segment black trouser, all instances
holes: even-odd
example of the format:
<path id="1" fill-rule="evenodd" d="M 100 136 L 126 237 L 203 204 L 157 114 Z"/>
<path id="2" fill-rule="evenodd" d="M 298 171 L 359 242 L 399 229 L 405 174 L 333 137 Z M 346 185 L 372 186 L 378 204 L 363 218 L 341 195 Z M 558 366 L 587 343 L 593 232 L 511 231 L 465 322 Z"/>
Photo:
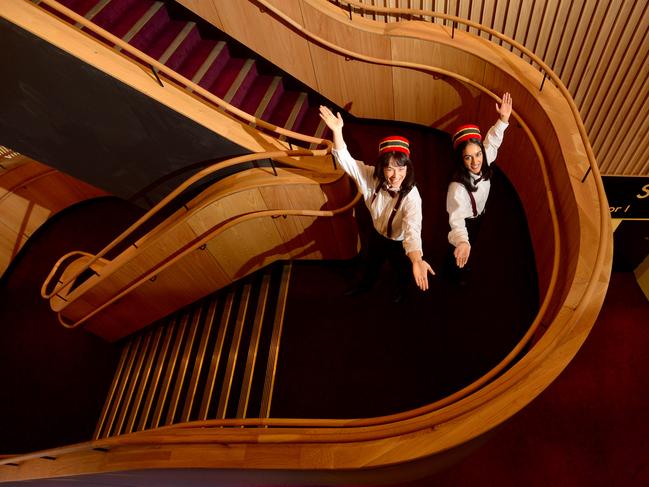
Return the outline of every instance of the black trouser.
<path id="1" fill-rule="evenodd" d="M 368 241 L 366 259 L 364 272 L 360 283 L 360 287 L 369 289 L 378 279 L 382 264 L 387 260 L 395 272 L 396 288 L 401 290 L 405 289 L 408 284 L 410 279 L 411 269 L 410 261 L 405 253 L 402 242 L 389 239 L 383 236 L 372 227 Z"/>

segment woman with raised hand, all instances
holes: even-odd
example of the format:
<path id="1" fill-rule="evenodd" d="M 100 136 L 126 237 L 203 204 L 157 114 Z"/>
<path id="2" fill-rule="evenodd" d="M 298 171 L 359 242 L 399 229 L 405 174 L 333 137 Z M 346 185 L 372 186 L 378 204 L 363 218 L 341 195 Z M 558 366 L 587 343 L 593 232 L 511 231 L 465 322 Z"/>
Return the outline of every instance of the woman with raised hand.
<path id="1" fill-rule="evenodd" d="M 346 294 L 358 294 L 369 290 L 378 278 L 381 265 L 386 260 L 390 261 L 397 274 L 396 284 L 392 301 L 399 302 L 403 297 L 403 293 L 412 275 L 417 286 L 423 291 L 428 290 L 428 273 L 434 275 L 432 268 L 423 258 L 421 233 L 422 219 L 422 204 L 420 195 L 415 185 L 414 170 L 410 155 L 409 141 L 405 138 L 398 136 L 387 137 L 380 142 L 378 160 L 375 166 L 367 165 L 352 158 L 347 149 L 342 133 L 344 123 L 340 114 L 334 115 L 328 107 L 320 106 L 320 116 L 333 134 L 333 154 L 341 168 L 356 182 L 371 216 L 374 230 L 369 238 L 366 267 L 359 285 Z"/>
<path id="2" fill-rule="evenodd" d="M 501 104 L 495 104 L 499 119 L 489 130 L 483 140 L 479 127 L 475 125 L 463 125 L 457 128 L 452 138 L 456 169 L 447 193 L 447 209 L 449 216 L 450 231 L 448 235 L 448 241 L 454 247 L 453 256 L 457 268 L 462 269 L 467 265 L 471 251 L 471 241 L 475 240 L 490 191 L 491 165 L 495 160 L 512 112 L 512 99 L 510 93 L 504 92 Z"/>

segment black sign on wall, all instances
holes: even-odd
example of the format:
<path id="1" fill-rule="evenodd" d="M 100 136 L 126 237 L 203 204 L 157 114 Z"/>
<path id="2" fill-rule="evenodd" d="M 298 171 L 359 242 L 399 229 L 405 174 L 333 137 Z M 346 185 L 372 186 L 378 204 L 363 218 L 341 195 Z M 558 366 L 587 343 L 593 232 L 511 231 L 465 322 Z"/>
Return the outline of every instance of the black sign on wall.
<path id="1" fill-rule="evenodd" d="M 609 204 L 610 213 L 612 218 L 620 218 L 649 219 L 649 176 L 602 176 L 604 187 Z"/>

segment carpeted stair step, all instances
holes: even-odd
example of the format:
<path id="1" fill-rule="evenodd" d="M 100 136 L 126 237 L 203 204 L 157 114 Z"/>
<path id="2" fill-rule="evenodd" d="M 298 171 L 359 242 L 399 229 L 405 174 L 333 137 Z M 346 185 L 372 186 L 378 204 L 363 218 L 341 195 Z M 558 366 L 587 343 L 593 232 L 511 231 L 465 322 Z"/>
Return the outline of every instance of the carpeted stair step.
<path id="1" fill-rule="evenodd" d="M 165 11 L 161 2 L 157 2 L 146 0 L 132 4 L 123 12 L 113 12 L 113 2 L 108 3 L 94 19 L 89 19 L 101 26 L 123 40 L 141 49 L 145 46 L 141 39 L 141 34 L 147 32 L 147 25 L 151 26 L 154 25 L 160 29 L 163 22 L 168 22 L 169 18 L 165 19 Z M 149 40 L 157 35 L 157 33 L 148 33 L 147 40 Z"/>
<path id="2" fill-rule="evenodd" d="M 104 0 L 98 0 L 91 9 L 83 15 L 89 20 L 119 37 L 122 37 L 131 26 L 125 27 L 125 19 L 129 18 L 128 12 L 132 10 L 139 10 L 138 5 L 149 6 L 153 3 L 146 0 L 142 2 L 138 2 L 138 0 L 112 0 L 108 2 Z M 80 13 L 77 9 L 80 5 L 73 5 L 68 7 Z M 125 31 L 120 34 L 114 30 L 118 28 Z M 137 18 L 132 22 L 137 22 Z"/>
<path id="3" fill-rule="evenodd" d="M 317 112 L 319 103 L 313 103 L 305 91 L 293 88 L 287 89 L 286 82 L 283 77 L 269 71 L 268 67 L 260 68 L 259 63 L 246 55 L 235 54 L 230 46 L 231 41 L 222 39 L 223 35 L 208 25 L 197 26 L 198 19 L 193 18 L 187 12 L 187 19 L 179 18 L 180 9 L 175 6 L 171 9 L 165 2 L 154 0 L 61 0 L 63 4 L 155 59 L 231 104 L 254 116 L 277 126 L 309 135 L 323 132 Z"/>
<path id="4" fill-rule="evenodd" d="M 183 64 L 179 69 L 178 72 L 203 88 L 208 89 L 215 80 L 229 59 L 228 48 L 225 42 L 221 41 L 206 40 L 202 40 L 189 55 Z"/>
<path id="5" fill-rule="evenodd" d="M 258 75 L 249 90 L 249 95 L 242 100 L 240 105 L 241 109 L 259 118 L 263 112 L 264 112 L 274 96 L 277 96 L 278 86 L 281 82 L 281 78 L 276 76 L 266 75 Z"/>

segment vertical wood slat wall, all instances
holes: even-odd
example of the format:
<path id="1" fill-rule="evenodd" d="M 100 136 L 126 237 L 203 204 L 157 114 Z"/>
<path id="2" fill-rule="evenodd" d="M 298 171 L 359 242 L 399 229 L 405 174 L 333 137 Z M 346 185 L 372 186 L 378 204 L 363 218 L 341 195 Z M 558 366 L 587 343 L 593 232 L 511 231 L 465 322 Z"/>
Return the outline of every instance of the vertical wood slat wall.
<path id="1" fill-rule="evenodd" d="M 649 161 L 643 148 L 649 141 L 649 67 L 649 0 L 361 0 L 369 5 L 429 10 L 470 19 L 499 31 L 521 43 L 545 61 L 561 79 L 572 95 L 581 114 L 602 173 L 620 175 L 649 175 Z M 378 21 L 386 21 L 386 15 L 364 13 L 365 18 Z M 509 45 L 503 45 L 516 54 L 521 54 Z M 393 16 L 387 15 L 387 21 L 399 21 Z M 443 24 L 444 20 L 436 19 L 437 23 Z M 490 34 L 480 33 L 488 39 Z M 469 32 L 478 34 L 472 27 Z"/>

